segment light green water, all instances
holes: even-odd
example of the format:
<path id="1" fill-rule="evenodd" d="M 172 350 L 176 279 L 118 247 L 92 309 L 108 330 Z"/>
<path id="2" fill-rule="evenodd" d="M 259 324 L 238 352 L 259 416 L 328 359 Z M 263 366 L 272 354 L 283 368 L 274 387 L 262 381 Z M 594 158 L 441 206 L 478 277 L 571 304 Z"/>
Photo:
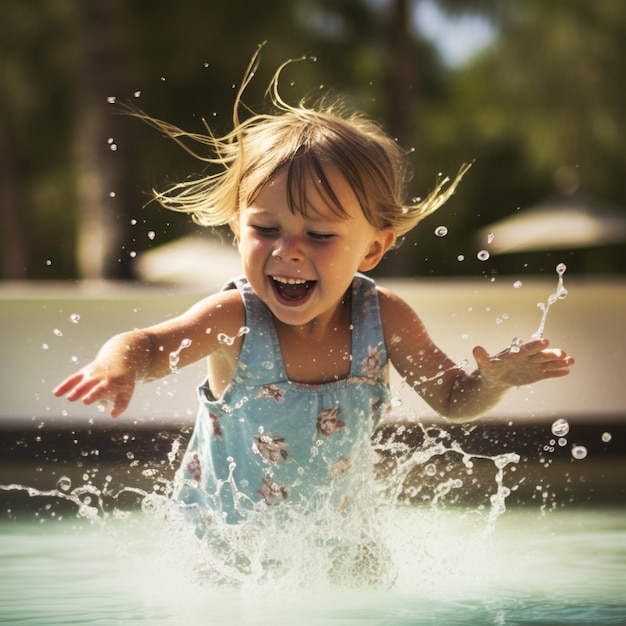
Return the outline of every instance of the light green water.
<path id="1" fill-rule="evenodd" d="M 509 510 L 499 518 L 493 532 L 484 534 L 484 521 L 476 510 L 454 509 L 444 512 L 400 507 L 386 523 L 393 559 L 397 560 L 398 576 L 391 586 L 355 589 L 300 574 L 235 587 L 199 582 L 190 564 L 194 559 L 189 547 L 165 533 L 162 522 L 142 513 L 94 524 L 83 519 L 9 522 L 0 525 L 0 623 L 54 626 L 131 624 L 196 625 L 330 624 L 334 625 L 471 624 L 626 624 L 626 512 L 622 510 L 556 510 L 545 514 L 529 509 Z"/>

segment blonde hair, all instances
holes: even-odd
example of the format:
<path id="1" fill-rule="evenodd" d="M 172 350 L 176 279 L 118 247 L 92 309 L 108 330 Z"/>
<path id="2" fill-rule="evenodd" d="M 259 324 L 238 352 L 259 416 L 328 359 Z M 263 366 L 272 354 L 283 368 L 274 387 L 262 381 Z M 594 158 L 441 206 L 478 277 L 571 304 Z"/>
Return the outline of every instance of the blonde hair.
<path id="1" fill-rule="evenodd" d="M 191 133 L 138 111 L 131 112 L 161 131 L 195 157 L 206 163 L 220 166 L 219 172 L 175 184 L 164 191 L 154 191 L 154 197 L 164 208 L 190 214 L 195 222 L 204 226 L 217 226 L 232 223 L 240 207 L 253 201 L 266 183 L 280 170 L 287 168 L 288 203 L 292 211 L 307 215 L 306 182 L 320 183 L 328 207 L 341 217 L 346 215 L 328 181 L 327 172 L 331 167 L 342 175 L 354 192 L 368 221 L 378 229 L 391 226 L 397 236 L 405 234 L 425 217 L 438 209 L 454 192 L 458 183 L 469 167 L 465 164 L 451 183 L 448 178 L 442 179 L 426 198 L 411 204 L 404 203 L 410 176 L 410 165 L 406 153 L 373 122 L 358 114 L 347 112 L 339 102 L 321 103 L 310 109 L 302 101 L 296 108 L 284 102 L 278 91 L 280 74 L 287 65 L 308 58 L 290 59 L 279 67 L 267 89 L 276 112 L 271 114 L 253 114 L 243 122 L 238 119 L 243 91 L 252 79 L 258 66 L 261 44 L 252 59 L 236 97 L 233 109 L 233 131 L 222 137 L 216 137 L 205 121 L 206 134 Z M 188 145 L 189 140 L 209 147 L 209 156 L 202 155 Z"/>

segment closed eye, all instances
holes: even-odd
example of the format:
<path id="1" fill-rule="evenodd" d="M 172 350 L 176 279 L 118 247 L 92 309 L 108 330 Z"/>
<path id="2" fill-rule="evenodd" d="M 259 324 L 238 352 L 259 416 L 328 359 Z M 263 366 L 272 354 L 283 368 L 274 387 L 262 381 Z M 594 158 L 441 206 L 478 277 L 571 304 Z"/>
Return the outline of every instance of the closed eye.
<path id="1" fill-rule="evenodd" d="M 330 234 L 313 232 L 309 232 L 308 235 L 311 238 L 316 240 L 325 241 L 329 240 L 335 237 L 335 235 L 334 234 Z"/>
<path id="2" fill-rule="evenodd" d="M 258 233 L 262 235 L 271 235 L 275 234 L 278 230 L 277 228 L 273 227 L 269 227 L 258 225 L 253 225 L 255 224 L 249 226 Z"/>

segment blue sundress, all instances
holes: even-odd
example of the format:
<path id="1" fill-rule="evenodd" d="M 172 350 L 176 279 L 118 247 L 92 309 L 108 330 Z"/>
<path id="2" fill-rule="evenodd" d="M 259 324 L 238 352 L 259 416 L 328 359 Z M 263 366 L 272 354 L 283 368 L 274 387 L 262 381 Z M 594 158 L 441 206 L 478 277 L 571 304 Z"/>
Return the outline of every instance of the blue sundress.
<path id="1" fill-rule="evenodd" d="M 176 476 L 173 498 L 209 525 L 219 518 L 230 524 L 238 523 L 270 507 L 288 505 L 303 511 L 328 507 L 345 510 L 371 480 L 373 453 L 370 441 L 373 430 L 389 406 L 388 362 L 375 282 L 358 273 L 351 284 L 351 364 L 349 374 L 345 379 L 317 385 L 294 383 L 287 378 L 272 314 L 243 277 L 234 281 L 245 306 L 246 328 L 239 359 L 231 382 L 220 399 L 213 398 L 206 379 L 198 388 L 200 405 L 193 433 Z"/>

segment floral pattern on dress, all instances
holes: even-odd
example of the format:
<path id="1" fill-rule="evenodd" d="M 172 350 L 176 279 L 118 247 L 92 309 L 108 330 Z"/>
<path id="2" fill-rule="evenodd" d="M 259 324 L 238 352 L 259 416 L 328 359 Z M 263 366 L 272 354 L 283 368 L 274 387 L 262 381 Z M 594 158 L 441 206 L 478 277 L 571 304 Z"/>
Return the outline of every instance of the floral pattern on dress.
<path id="1" fill-rule="evenodd" d="M 258 495 L 262 496 L 265 502 L 269 507 L 280 502 L 286 502 L 289 498 L 290 492 L 289 487 L 280 485 L 269 480 L 265 477 L 261 477 L 262 486 L 257 492 Z"/>
<path id="2" fill-rule="evenodd" d="M 186 465 L 186 469 L 189 475 L 195 480 L 200 482 L 202 477 L 202 470 L 200 458 L 197 454 L 193 454 L 189 459 Z"/>
<path id="3" fill-rule="evenodd" d="M 342 459 L 338 462 L 329 467 L 329 477 L 331 481 L 333 481 L 339 478 L 348 472 L 353 466 L 351 457 L 347 457 Z"/>
<path id="4" fill-rule="evenodd" d="M 266 397 L 274 399 L 276 402 L 280 403 L 284 402 L 285 398 L 285 391 L 272 384 L 263 385 L 263 386 L 260 392 L 257 397 Z"/>
<path id="5" fill-rule="evenodd" d="M 220 419 L 218 415 L 209 412 L 209 417 L 213 423 L 213 433 L 216 438 L 222 440 L 222 431 L 219 422 Z"/>
<path id="6" fill-rule="evenodd" d="M 339 407 L 337 406 L 333 408 L 318 412 L 316 428 L 317 434 L 324 436 L 329 436 L 335 433 L 339 430 L 345 427 L 345 423 L 338 418 L 339 411 Z"/>
<path id="7" fill-rule="evenodd" d="M 266 461 L 275 463 L 281 461 L 292 462 L 287 452 L 288 445 L 283 438 L 274 436 L 260 432 L 254 439 L 252 450 Z"/>
<path id="8" fill-rule="evenodd" d="M 361 363 L 361 368 L 364 375 L 368 378 L 378 380 L 382 378 L 383 376 L 382 357 L 378 348 L 370 346 L 368 348 L 368 354 Z"/>

